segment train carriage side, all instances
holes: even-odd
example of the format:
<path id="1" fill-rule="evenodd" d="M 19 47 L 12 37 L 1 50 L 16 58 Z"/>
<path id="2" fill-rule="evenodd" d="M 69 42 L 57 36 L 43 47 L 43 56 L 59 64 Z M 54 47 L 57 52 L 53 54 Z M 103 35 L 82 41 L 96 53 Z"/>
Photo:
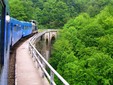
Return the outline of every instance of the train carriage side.
<path id="1" fill-rule="evenodd" d="M 11 19 L 10 23 L 11 27 L 11 46 L 13 46 L 22 36 L 22 29 L 21 22 L 19 20 L 12 18 Z"/>
<path id="2" fill-rule="evenodd" d="M 24 37 L 32 33 L 32 24 L 29 22 L 21 21 L 22 25 L 22 31 L 23 29 L 22 36 Z"/>
<path id="3" fill-rule="evenodd" d="M 9 44 L 10 36 L 9 21 L 10 21 L 9 12 L 8 1 L 6 0 L 0 0 L 0 85 L 7 85 L 8 84 L 7 81 L 8 73 L 8 69 L 9 55 L 9 51 L 10 47 Z"/>

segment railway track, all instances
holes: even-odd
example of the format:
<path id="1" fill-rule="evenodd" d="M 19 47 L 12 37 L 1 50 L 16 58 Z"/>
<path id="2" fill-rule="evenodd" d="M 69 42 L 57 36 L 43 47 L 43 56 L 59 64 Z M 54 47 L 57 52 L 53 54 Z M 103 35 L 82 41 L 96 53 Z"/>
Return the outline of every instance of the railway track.
<path id="1" fill-rule="evenodd" d="M 37 33 L 38 32 L 34 33 L 21 39 L 12 47 L 11 48 L 9 62 L 9 67 L 8 80 L 8 85 L 15 85 L 15 70 L 16 56 L 16 50 L 20 45 L 21 47 L 21 44 L 31 37 L 35 34 Z"/>

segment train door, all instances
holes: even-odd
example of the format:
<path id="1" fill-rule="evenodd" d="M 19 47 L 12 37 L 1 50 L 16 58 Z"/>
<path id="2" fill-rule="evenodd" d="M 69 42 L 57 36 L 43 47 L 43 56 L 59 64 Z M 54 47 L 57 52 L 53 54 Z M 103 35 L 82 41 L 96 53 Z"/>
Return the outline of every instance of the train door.
<path id="1" fill-rule="evenodd" d="M 5 43 L 6 49 L 5 48 L 6 52 L 7 53 L 8 53 L 10 48 L 9 49 L 10 45 L 10 28 L 11 30 L 10 21 L 10 17 L 7 13 L 6 18 L 6 29 L 5 33 L 6 37 L 5 35 L 6 39 L 5 37 L 6 41 L 6 45 Z"/>
<path id="2" fill-rule="evenodd" d="M 13 34 L 12 36 L 13 32 L 13 25 L 11 21 L 10 26 L 10 47 L 12 47 L 12 40 Z"/>

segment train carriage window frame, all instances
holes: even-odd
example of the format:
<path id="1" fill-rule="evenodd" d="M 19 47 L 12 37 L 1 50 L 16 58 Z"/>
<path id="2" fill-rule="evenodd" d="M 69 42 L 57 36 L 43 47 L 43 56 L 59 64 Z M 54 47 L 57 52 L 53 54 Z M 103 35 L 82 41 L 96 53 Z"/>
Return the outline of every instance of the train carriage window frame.
<path id="1" fill-rule="evenodd" d="M 2 13 L 2 9 L 1 0 L 0 3 L 0 51 L 1 49 L 1 23 Z M 2 62 L 1 56 L 1 52 L 0 54 L 0 74 L 1 72 L 2 67 L 1 60 Z"/>
<path id="2" fill-rule="evenodd" d="M 19 28 L 18 25 L 19 24 L 15 24 L 13 27 L 13 30 L 17 32 Z"/>
<path id="3" fill-rule="evenodd" d="M 0 2 L 0 75 L 1 73 L 1 72 L 3 64 L 3 59 L 4 61 L 3 54 L 3 49 L 2 48 L 3 44 L 4 44 L 2 39 L 4 38 L 4 33 L 3 35 L 4 29 L 1 28 L 4 28 L 5 14 L 5 5 L 4 5 L 2 0 Z"/>
<path id="4" fill-rule="evenodd" d="M 19 27 L 19 32 L 21 29 L 21 25 L 19 23 L 18 29 Z"/>
<path id="5" fill-rule="evenodd" d="M 16 31 L 17 27 L 16 25 L 13 25 L 13 30 Z"/>

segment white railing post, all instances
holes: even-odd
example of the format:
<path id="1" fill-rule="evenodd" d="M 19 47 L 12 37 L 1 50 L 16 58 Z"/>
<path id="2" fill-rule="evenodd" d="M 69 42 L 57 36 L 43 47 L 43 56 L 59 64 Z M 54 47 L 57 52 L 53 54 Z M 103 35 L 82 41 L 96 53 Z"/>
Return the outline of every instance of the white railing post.
<path id="1" fill-rule="evenodd" d="M 50 73 L 50 85 L 55 85 L 53 84 L 54 80 L 54 74 L 51 70 Z"/>

